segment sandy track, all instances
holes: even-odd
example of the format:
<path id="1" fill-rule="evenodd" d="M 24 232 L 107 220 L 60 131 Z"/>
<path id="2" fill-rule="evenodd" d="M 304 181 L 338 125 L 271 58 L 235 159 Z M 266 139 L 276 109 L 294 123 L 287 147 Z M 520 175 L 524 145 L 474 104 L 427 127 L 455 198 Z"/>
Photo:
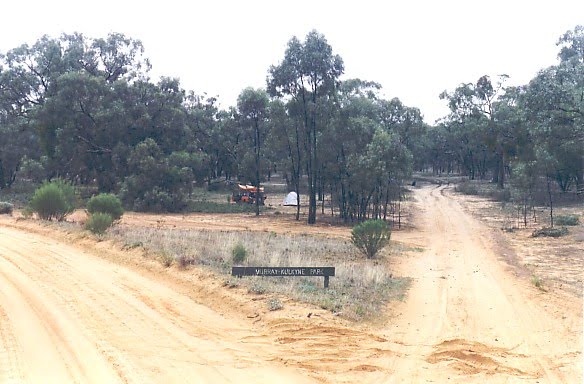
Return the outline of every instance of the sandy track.
<path id="1" fill-rule="evenodd" d="M 224 317 L 165 286 L 122 267 L 106 262 L 78 249 L 41 236 L 0 227 L 0 382 L 61 383 L 170 383 L 187 382 L 210 383 L 237 382 L 274 382 L 276 374 L 279 382 L 304 382 L 305 378 L 280 364 L 268 362 L 268 356 L 273 353 L 261 337 L 253 343 L 249 342 L 250 333 L 245 324 Z"/>
<path id="2" fill-rule="evenodd" d="M 421 213 L 418 217 L 419 231 L 411 233 L 412 240 L 425 248 L 425 252 L 400 266 L 400 274 L 416 277 L 407 302 L 397 308 L 395 321 L 387 330 L 387 336 L 395 345 L 395 355 L 382 364 L 382 368 L 391 372 L 384 381 L 398 383 L 447 382 L 507 383 L 512 382 L 557 383 L 582 383 L 582 303 L 579 299 L 568 300 L 539 292 L 526 281 L 517 279 L 496 253 L 496 239 L 489 230 L 465 212 L 460 204 L 449 195 L 445 187 L 426 187 L 416 192 Z"/>
<path id="3" fill-rule="evenodd" d="M 142 273 L 132 265 L 119 266 L 94 255 L 89 248 L 66 243 L 61 236 L 53 238 L 12 227 L 0 227 L 0 382 L 154 383 L 163 382 L 223 383 L 228 382 L 253 383 L 269 382 L 384 383 L 462 382 L 467 383 L 578 383 L 582 381 L 582 301 L 540 292 L 525 279 L 516 277 L 506 266 L 490 230 L 469 215 L 445 187 L 426 186 L 416 190 L 416 229 L 395 233 L 394 239 L 424 248 L 424 252 L 414 252 L 394 262 L 393 268 L 401 275 L 415 277 L 406 302 L 390 304 L 388 323 L 369 327 L 354 327 L 311 307 L 286 302 L 284 310 L 273 314 L 241 292 L 212 292 L 205 281 L 191 280 L 177 291 L 156 275 Z M 271 226 L 264 219 L 258 227 L 241 217 L 239 229 L 266 231 Z M 185 226 L 200 228 L 196 219 L 177 219 Z M 257 310 L 254 327 L 245 315 Z M 296 223 L 293 232 L 311 232 Z M 347 228 L 337 228 L 340 236 L 346 237 Z M 210 229 L 209 223 L 201 222 L 200 227 Z"/>

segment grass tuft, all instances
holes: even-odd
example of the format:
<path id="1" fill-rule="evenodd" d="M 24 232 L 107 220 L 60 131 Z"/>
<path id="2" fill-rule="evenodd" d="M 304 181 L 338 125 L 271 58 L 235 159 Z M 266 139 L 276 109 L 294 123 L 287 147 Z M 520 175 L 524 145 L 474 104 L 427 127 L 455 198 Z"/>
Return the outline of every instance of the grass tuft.
<path id="1" fill-rule="evenodd" d="M 537 288 L 542 291 L 546 291 L 542 280 L 539 276 L 533 275 L 532 276 L 531 281 L 533 285 Z"/>
<path id="2" fill-rule="evenodd" d="M 270 311 L 275 311 L 283 309 L 283 305 L 279 299 L 275 298 L 270 298 L 267 303 L 269 312 Z"/>
<path id="3" fill-rule="evenodd" d="M 167 267 L 167 268 L 171 266 L 175 260 L 175 257 L 168 253 L 164 252 L 160 254 L 160 260 L 163 266 Z"/>

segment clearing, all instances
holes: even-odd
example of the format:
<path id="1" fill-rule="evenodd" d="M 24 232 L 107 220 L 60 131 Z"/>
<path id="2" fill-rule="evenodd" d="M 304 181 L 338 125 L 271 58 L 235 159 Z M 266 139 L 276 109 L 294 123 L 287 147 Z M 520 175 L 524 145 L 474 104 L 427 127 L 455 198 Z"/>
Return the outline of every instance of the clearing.
<path id="1" fill-rule="evenodd" d="M 451 187 L 426 185 L 415 190 L 413 228 L 394 233 L 393 239 L 424 250 L 392 261 L 392 268 L 400 275 L 414 278 L 405 302 L 391 302 L 385 322 L 357 326 L 314 307 L 286 301 L 282 311 L 270 312 L 242 290 L 222 288 L 222 278 L 194 268 L 187 279 L 176 268 L 165 269 L 157 263 L 145 261 L 136 253 L 114 249 L 111 244 L 73 236 L 33 222 L 0 217 L 0 382 L 61 383 L 128 383 L 189 382 L 212 383 L 247 382 L 255 383 L 352 382 L 414 383 L 428 382 L 503 383 L 576 383 L 582 381 L 582 282 L 576 278 L 580 293 L 562 289 L 539 290 L 515 267 L 506 262 L 515 248 L 498 232 L 479 221 L 464 208 L 469 199 L 451 194 Z M 148 225 L 225 230 L 251 230 L 301 233 L 348 237 L 349 228 L 321 226 L 311 227 L 287 221 L 276 226 L 277 217 L 256 219 L 245 215 L 149 215 L 126 214 L 125 225 Z M 578 241 L 560 269 L 580 278 L 584 244 Z"/>

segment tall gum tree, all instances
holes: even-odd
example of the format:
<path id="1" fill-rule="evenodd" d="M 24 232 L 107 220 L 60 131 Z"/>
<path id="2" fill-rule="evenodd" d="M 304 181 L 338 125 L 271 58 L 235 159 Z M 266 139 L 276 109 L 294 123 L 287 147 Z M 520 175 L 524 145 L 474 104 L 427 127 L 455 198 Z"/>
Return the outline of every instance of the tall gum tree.
<path id="1" fill-rule="evenodd" d="M 261 171 L 262 145 L 266 135 L 269 99 L 265 91 L 260 89 L 246 88 L 240 94 L 237 101 L 239 114 L 243 125 L 250 128 L 254 152 L 254 168 L 255 173 L 254 182 L 257 189 L 257 196 L 259 196 L 261 177 L 260 179 Z M 260 204 L 260 198 L 255 199 L 256 216 L 259 216 L 260 212 L 259 206 Z"/>
<path id="2" fill-rule="evenodd" d="M 503 85 L 508 76 L 500 75 L 494 84 L 486 74 L 477 80 L 476 84 L 470 83 L 460 85 L 453 93 L 443 92 L 439 98 L 448 100 L 451 113 L 448 118 L 448 122 L 455 125 L 460 125 L 464 128 L 475 125 L 480 126 L 482 142 L 486 145 L 495 157 L 493 172 L 493 180 L 498 183 L 499 188 L 504 188 L 506 170 L 509 161 L 508 142 L 514 139 L 509 132 L 510 126 L 499 116 L 499 106 L 504 105 L 500 101 L 505 92 Z"/>
<path id="3" fill-rule="evenodd" d="M 323 35 L 314 30 L 306 35 L 305 42 L 300 42 L 295 36 L 289 41 L 283 61 L 277 66 L 270 67 L 267 81 L 268 85 L 268 90 L 271 96 L 293 98 L 299 107 L 299 112 L 302 118 L 302 132 L 297 132 L 297 146 L 304 145 L 306 150 L 306 168 L 308 179 L 309 202 L 308 223 L 313 225 L 316 221 L 316 198 L 319 163 L 318 149 L 318 140 L 320 131 L 324 125 L 319 118 L 321 101 L 334 93 L 340 76 L 344 71 L 344 65 L 340 56 L 333 54 L 332 48 Z"/>
<path id="4" fill-rule="evenodd" d="M 524 110 L 532 142 L 536 149 L 536 153 L 544 154 L 540 163 L 546 165 L 548 179 L 555 179 L 563 192 L 567 192 L 575 183 L 577 190 L 584 190 L 584 121 L 584 27 L 578 26 L 572 31 L 568 31 L 559 39 L 558 44 L 561 48 L 558 57 L 561 63 L 541 70 L 535 78 L 525 87 L 525 91 L 519 99 L 519 105 Z"/>

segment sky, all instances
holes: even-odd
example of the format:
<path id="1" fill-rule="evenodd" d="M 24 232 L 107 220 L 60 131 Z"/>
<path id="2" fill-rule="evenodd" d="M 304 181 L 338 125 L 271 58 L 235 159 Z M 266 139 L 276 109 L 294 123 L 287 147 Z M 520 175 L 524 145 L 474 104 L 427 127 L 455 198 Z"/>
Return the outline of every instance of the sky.
<path id="1" fill-rule="evenodd" d="M 471 0 L 335 1 L 313 0 L 276 1 L 246 0 L 185 1 L 169 0 L 163 1 L 103 0 L 96 2 L 73 0 L 29 0 L 25 2 L 11 1 L 0 8 L 0 53 L 25 43 L 32 44 L 44 34 L 57 38 L 62 33 L 80 32 L 91 38 L 106 37 L 109 32 L 118 32 L 142 41 L 152 65 L 151 77 L 154 82 L 161 76 L 178 77 L 184 89 L 217 97 L 222 109 L 234 105 L 240 92 L 248 86 L 265 88 L 269 66 L 281 63 L 288 42 L 294 35 L 303 40 L 308 32 L 315 29 L 324 35 L 335 53 L 343 58 L 346 69 L 342 79 L 357 78 L 381 83 L 383 97 L 389 99 L 397 97 L 407 106 L 419 108 L 428 124 L 449 113 L 445 101 L 438 99 L 441 91 L 454 89 L 461 83 L 475 82 L 483 75 L 509 74 L 508 85 L 524 85 L 542 69 L 557 63 L 557 40 L 565 32 L 584 22 L 584 0 L 544 0 L 540 1 L 506 0 L 475 1 Z"/>

